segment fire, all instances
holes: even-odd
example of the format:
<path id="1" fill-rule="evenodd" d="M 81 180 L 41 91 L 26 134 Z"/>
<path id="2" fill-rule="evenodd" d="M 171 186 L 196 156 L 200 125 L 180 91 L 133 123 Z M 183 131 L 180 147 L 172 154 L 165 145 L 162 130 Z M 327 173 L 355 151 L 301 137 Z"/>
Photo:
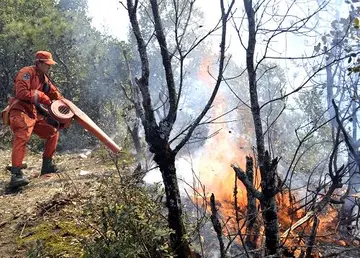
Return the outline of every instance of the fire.
<path id="1" fill-rule="evenodd" d="M 222 221 L 228 221 L 227 229 L 236 231 L 234 195 L 235 175 L 234 170 L 229 166 L 236 162 L 244 171 L 246 167 L 246 156 L 252 156 L 253 152 L 251 148 L 252 144 L 244 137 L 238 135 L 230 129 L 226 123 L 215 123 L 211 125 L 211 133 L 217 132 L 217 134 L 206 141 L 200 158 L 197 165 L 201 183 L 206 186 L 206 190 L 207 194 L 214 193 L 217 201 L 219 212 L 225 220 Z M 306 215 L 306 211 L 302 208 L 297 207 L 295 196 L 287 191 L 283 191 L 276 196 L 278 211 L 279 227 L 282 234 L 298 221 Z M 319 223 L 317 233 L 318 239 L 333 241 L 333 235 L 327 238 L 326 235 L 335 231 L 335 227 L 337 219 L 337 210 L 328 208 L 326 212 L 319 216 Z M 292 245 L 298 253 L 297 247 L 306 247 L 306 243 L 300 240 L 300 236 L 309 235 L 312 228 L 313 219 L 310 219 L 292 231 L 280 240 L 285 242 L 285 246 L 292 247 Z M 238 179 L 237 184 L 237 196 L 239 211 L 243 223 L 246 217 L 247 203 L 247 191 L 243 184 Z M 210 65 L 210 58 L 206 57 L 203 61 L 198 75 L 200 79 L 207 87 L 211 88 L 215 85 L 215 81 L 208 73 Z M 210 111 L 212 118 L 221 116 L 226 110 L 226 97 L 220 92 L 219 92 Z M 258 170 L 255 173 L 255 186 L 259 189 L 260 176 Z M 262 227 L 259 233 L 262 235 L 263 229 Z M 258 215 L 258 219 L 261 219 L 261 215 Z M 241 231 L 245 232 L 245 226 Z"/>
<path id="2" fill-rule="evenodd" d="M 201 156 L 198 161 L 198 169 L 200 173 L 200 179 L 202 184 L 206 186 L 207 193 L 214 193 L 219 205 L 221 205 L 220 209 L 221 213 L 225 219 L 235 217 L 234 208 L 234 198 L 233 194 L 235 179 L 235 175 L 233 170 L 230 165 L 236 162 L 240 167 L 245 168 L 246 160 L 246 156 L 252 154 L 252 150 L 248 146 L 247 140 L 234 132 L 227 123 L 222 123 L 227 118 L 221 118 L 211 125 L 209 134 L 216 133 L 216 135 L 208 139 L 205 143 Z M 205 85 L 211 89 L 215 84 L 215 80 L 208 74 L 211 69 L 210 57 L 205 57 L 200 67 L 198 76 Z M 222 116 L 227 110 L 227 100 L 223 94 L 219 92 L 214 102 L 213 107 L 210 111 L 212 119 Z M 238 206 L 243 214 L 242 217 L 244 217 L 247 204 L 247 191 L 243 184 L 238 182 L 237 185 L 237 194 Z M 235 229 L 235 221 L 230 221 L 229 227 Z M 255 182 L 259 182 L 258 173 L 256 175 Z"/>
<path id="3" fill-rule="evenodd" d="M 251 149 L 242 148 L 242 146 L 247 146 L 245 140 L 233 133 L 226 123 L 221 123 L 224 119 L 220 119 L 210 126 L 211 134 L 216 132 L 216 135 L 212 137 L 205 142 L 204 150 L 198 162 L 199 166 L 201 180 L 204 185 L 209 186 L 208 190 L 215 193 L 217 200 L 231 200 L 232 196 L 232 187 L 234 184 L 234 174 L 230 164 L 237 162 L 242 168 L 245 163 L 245 158 L 251 151 Z M 211 56 L 209 56 L 204 58 L 200 67 L 198 76 L 205 85 L 211 89 L 215 84 L 215 80 L 211 77 L 209 73 L 211 70 Z M 223 115 L 226 109 L 226 98 L 219 92 L 210 111 L 212 119 Z M 239 204 L 242 206 L 246 206 L 246 188 L 241 184 L 239 184 L 238 192 L 239 200 Z"/>

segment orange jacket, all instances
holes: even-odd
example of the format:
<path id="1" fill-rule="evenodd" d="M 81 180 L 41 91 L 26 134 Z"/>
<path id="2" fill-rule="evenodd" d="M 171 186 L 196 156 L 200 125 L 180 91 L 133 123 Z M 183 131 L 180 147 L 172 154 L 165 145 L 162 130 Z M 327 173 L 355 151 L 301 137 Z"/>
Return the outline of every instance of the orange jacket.
<path id="1" fill-rule="evenodd" d="M 21 69 L 16 76 L 14 81 L 15 83 L 14 88 L 15 98 L 10 98 L 9 105 L 16 99 L 20 100 L 12 106 L 12 109 L 20 110 L 28 114 L 32 119 L 36 118 L 37 114 L 35 104 L 39 104 L 50 105 L 52 100 L 64 98 L 54 84 L 49 80 L 47 76 L 40 73 L 35 66 L 28 66 Z"/>

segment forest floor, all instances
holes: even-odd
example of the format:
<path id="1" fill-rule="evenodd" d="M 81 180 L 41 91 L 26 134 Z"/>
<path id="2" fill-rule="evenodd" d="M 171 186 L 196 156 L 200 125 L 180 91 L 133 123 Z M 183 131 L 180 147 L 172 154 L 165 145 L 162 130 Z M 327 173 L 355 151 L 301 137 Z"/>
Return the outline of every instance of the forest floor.
<path id="1" fill-rule="evenodd" d="M 5 188 L 10 178 L 10 173 L 6 169 L 11 157 L 10 150 L 0 150 L 0 257 L 8 258 L 37 257 L 80 257 L 83 253 L 84 243 L 98 233 L 94 215 L 89 221 L 89 211 L 95 206 L 89 206 L 90 203 L 95 203 L 103 195 L 114 195 L 108 183 L 109 179 L 114 180 L 122 179 L 119 171 L 125 175 L 127 171 L 134 171 L 128 157 L 120 157 L 120 167 L 116 168 L 106 151 L 100 150 L 93 151 L 87 150 L 69 153 L 57 153 L 55 160 L 62 173 L 38 177 L 42 161 L 40 153 L 29 151 L 26 160 L 28 167 L 22 171 L 30 178 L 30 184 L 17 193 L 6 193 Z M 354 245 L 344 246 L 333 244 L 318 245 L 317 250 L 323 255 L 315 257 L 360 257 L 359 243 Z M 212 248 L 217 248 L 217 242 L 211 225 L 204 237 L 210 239 L 212 243 Z M 235 257 L 247 257 L 244 255 Z"/>
<path id="2" fill-rule="evenodd" d="M 105 160 L 99 155 L 93 155 L 90 150 L 77 153 L 68 153 L 58 154 L 55 160 L 62 173 L 39 177 L 39 171 L 41 167 L 41 154 L 32 152 L 28 153 L 26 161 L 28 167 L 23 170 L 30 180 L 30 184 L 17 193 L 7 193 L 5 189 L 10 179 L 10 173 L 5 169 L 11 159 L 11 152 L 7 150 L 0 150 L 0 257 L 42 257 L 39 253 L 41 248 L 39 240 L 47 241 L 51 239 L 51 244 L 57 253 L 57 257 L 78 257 L 83 245 L 78 240 L 79 235 L 86 237 L 92 234 L 92 230 L 80 220 L 89 196 L 96 196 L 101 183 L 101 179 L 107 176 L 116 177 L 118 173 L 111 161 Z M 72 243 L 70 251 L 68 243 Z"/>

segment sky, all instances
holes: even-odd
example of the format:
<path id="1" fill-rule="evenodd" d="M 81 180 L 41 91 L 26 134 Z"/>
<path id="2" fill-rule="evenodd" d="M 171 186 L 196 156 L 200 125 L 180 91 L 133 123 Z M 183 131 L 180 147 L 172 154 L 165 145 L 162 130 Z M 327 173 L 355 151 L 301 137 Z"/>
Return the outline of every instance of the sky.
<path id="1" fill-rule="evenodd" d="M 127 12 L 124 7 L 120 4 L 118 0 L 88 0 L 88 9 L 90 17 L 92 18 L 93 26 L 102 31 L 106 28 L 105 31 L 121 40 L 126 40 L 127 36 L 128 21 L 128 17 Z"/>
<path id="2" fill-rule="evenodd" d="M 123 2 L 126 6 L 126 0 L 88 0 L 88 12 L 90 17 L 92 17 L 92 23 L 94 27 L 121 40 L 126 41 L 129 26 L 128 15 L 127 11 L 120 2 Z M 289 35 L 287 38 L 277 37 L 276 48 L 279 49 L 283 56 L 301 56 L 306 51 L 309 55 L 313 50 L 311 47 L 304 50 L 306 44 L 312 44 L 316 46 L 317 42 L 305 42 L 298 38 L 292 38 Z M 220 5 L 218 0 L 197 0 L 195 4 L 200 7 L 204 14 L 204 24 L 210 27 L 212 26 L 209 24 L 215 24 L 220 16 Z M 244 62 L 244 54 L 242 47 L 237 43 L 231 45 L 229 50 L 232 54 L 234 59 L 238 62 Z M 347 6 L 342 0 L 331 0 L 330 2 L 332 6 L 337 8 Z M 305 7 L 300 6 L 300 8 L 306 8 L 313 9 L 310 7 L 323 1 L 319 0 L 310 0 L 305 2 Z M 231 35 L 228 42 L 236 43 L 238 40 L 234 30 L 229 30 L 227 33 Z M 212 36 L 212 39 L 217 52 L 219 39 L 221 38 Z M 324 17 L 318 18 L 325 23 L 326 28 L 330 22 Z M 275 51 L 274 56 L 278 55 L 280 53 Z M 242 1 L 235 2 L 241 5 Z M 243 8 L 238 6 L 237 9 L 240 10 Z M 282 8 L 286 8 L 286 3 Z M 333 16 L 328 19 L 332 20 Z M 236 14 L 240 16 L 242 14 Z"/>
<path id="3" fill-rule="evenodd" d="M 126 9 L 121 5 L 119 0 L 88 0 L 88 6 L 89 16 L 92 17 L 93 26 L 102 31 L 104 31 L 114 36 L 120 40 L 127 40 L 127 35 L 129 22 L 128 21 L 128 14 Z M 200 5 L 205 14 L 206 22 L 214 21 L 213 16 L 218 17 L 219 7 L 218 1 L 210 0 L 197 0 L 197 4 Z M 126 5 L 126 0 L 121 1 Z"/>

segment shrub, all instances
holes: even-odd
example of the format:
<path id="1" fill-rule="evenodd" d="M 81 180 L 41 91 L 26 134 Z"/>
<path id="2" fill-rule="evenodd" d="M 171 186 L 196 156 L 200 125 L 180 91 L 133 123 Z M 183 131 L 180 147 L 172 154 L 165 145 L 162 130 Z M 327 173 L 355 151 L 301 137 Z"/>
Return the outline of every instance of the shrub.
<path id="1" fill-rule="evenodd" d="M 117 257 L 173 257 L 169 247 L 169 235 L 171 231 L 167 226 L 167 222 L 162 213 L 161 193 L 159 192 L 159 188 L 153 189 L 139 187 L 135 185 L 119 188 L 112 195 L 117 197 L 109 202 L 108 196 L 105 198 L 107 205 L 103 206 L 97 214 L 92 214 L 98 216 L 97 226 L 97 237 L 90 243 L 86 245 L 84 257 L 104 257 L 108 258 Z M 91 209 L 90 214 L 95 209 Z"/>

